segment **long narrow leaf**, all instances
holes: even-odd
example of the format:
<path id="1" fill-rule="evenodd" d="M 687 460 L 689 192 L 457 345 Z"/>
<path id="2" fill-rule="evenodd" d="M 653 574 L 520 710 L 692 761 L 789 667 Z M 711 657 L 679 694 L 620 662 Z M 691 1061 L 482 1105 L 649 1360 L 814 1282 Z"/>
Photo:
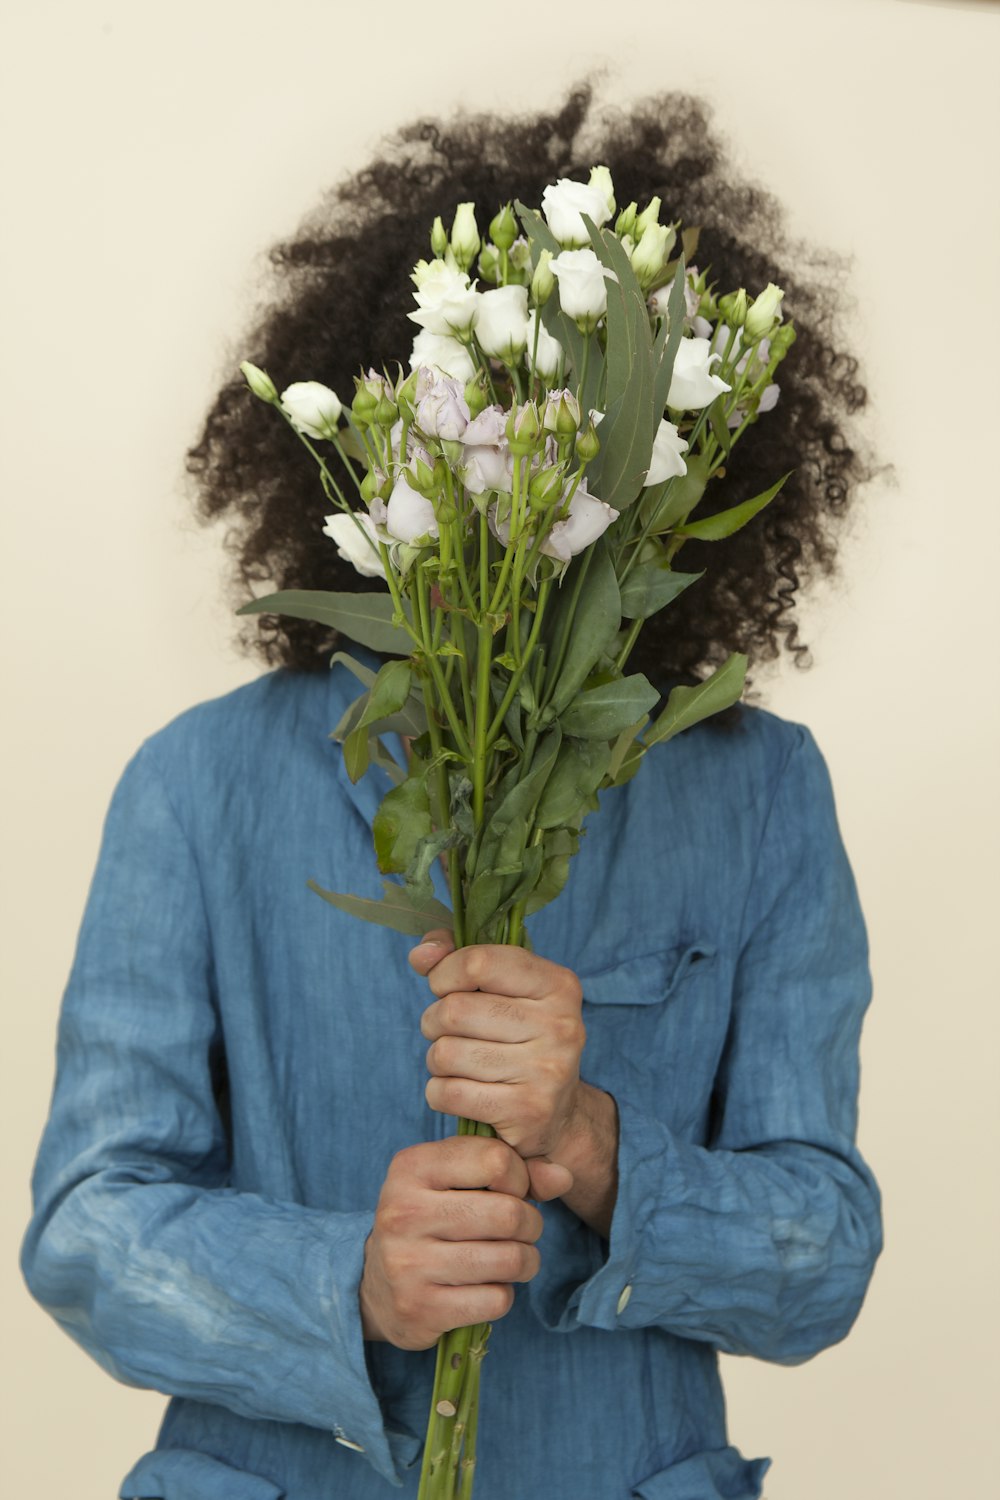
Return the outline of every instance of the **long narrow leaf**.
<path id="1" fill-rule="evenodd" d="M 387 881 L 383 883 L 385 894 L 381 900 L 360 897 L 326 890 L 311 878 L 307 883 L 310 888 L 336 908 L 364 920 L 413 936 L 421 936 L 432 928 L 451 927 L 453 918 L 450 909 L 434 898 L 417 907 L 407 898 L 404 888 Z"/>
<path id="2" fill-rule="evenodd" d="M 407 656 L 413 648 L 413 641 L 404 629 L 392 623 L 395 607 L 389 594 L 314 591 L 310 590 L 285 590 L 250 601 L 237 611 L 238 615 L 270 613 L 315 621 L 334 629 L 355 641 L 383 655 Z M 403 606 L 407 618 L 413 620 L 408 605 Z"/>
<path id="3" fill-rule="evenodd" d="M 729 536 L 744 526 L 777 495 L 793 471 L 788 472 L 768 490 L 738 505 L 703 519 L 677 527 L 674 534 L 706 541 L 718 540 Z"/>
<path id="4" fill-rule="evenodd" d="M 657 743 L 665 742 L 696 723 L 730 706 L 739 700 L 743 689 L 747 663 L 746 655 L 734 653 L 708 679 L 693 687 L 678 686 L 671 691 L 665 708 L 644 736 L 644 742 L 647 748 Z"/>

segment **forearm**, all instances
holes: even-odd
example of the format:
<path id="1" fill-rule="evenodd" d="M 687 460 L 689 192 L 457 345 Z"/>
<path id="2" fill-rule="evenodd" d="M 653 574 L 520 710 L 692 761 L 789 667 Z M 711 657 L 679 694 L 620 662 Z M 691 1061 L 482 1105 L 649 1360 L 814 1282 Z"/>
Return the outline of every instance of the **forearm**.
<path id="1" fill-rule="evenodd" d="M 618 1185 L 617 1163 L 619 1130 L 617 1107 L 613 1096 L 581 1080 L 576 1108 L 557 1145 L 549 1154 L 573 1173 L 573 1188 L 561 1199 L 580 1219 L 604 1238 L 609 1238 Z"/>

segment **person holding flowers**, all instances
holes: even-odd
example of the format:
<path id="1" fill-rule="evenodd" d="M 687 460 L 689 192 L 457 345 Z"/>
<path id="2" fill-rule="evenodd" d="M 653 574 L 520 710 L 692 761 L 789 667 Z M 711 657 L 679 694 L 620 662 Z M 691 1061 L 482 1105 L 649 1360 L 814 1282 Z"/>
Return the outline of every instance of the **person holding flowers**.
<path id="1" fill-rule="evenodd" d="M 253 640 L 275 671 L 179 718 L 141 746 L 116 790 L 63 1010 L 57 1088 L 37 1167 L 23 1269 L 37 1298 L 109 1371 L 172 1396 L 157 1444 L 122 1482 L 122 1498 L 297 1500 L 381 1495 L 752 1500 L 770 1461 L 744 1458 L 727 1439 L 717 1351 L 796 1364 L 847 1335 L 882 1245 L 878 1187 L 856 1144 L 859 1030 L 870 992 L 864 925 L 822 758 L 807 729 L 739 704 L 748 656 L 804 655 L 793 612 L 799 586 L 833 566 L 835 525 L 872 469 L 854 422 L 866 395 L 840 345 L 831 291 L 779 256 L 781 213 L 759 190 L 733 182 L 699 104 L 675 95 L 596 119 L 584 86 L 556 114 L 524 120 L 475 115 L 407 127 L 273 258 L 286 287 L 254 330 L 241 378 L 221 390 L 190 459 L 205 517 L 228 516 Z"/>

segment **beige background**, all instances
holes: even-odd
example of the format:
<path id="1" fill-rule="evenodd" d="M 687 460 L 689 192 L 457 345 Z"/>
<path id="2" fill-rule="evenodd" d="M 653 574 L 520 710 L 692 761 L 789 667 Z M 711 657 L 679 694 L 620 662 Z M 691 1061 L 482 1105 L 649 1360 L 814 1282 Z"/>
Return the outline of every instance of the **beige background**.
<path id="1" fill-rule="evenodd" d="M 138 742 L 187 705 L 245 682 L 257 669 L 231 652 L 218 540 L 190 524 L 180 486 L 181 461 L 253 295 L 255 259 L 345 166 L 360 163 L 382 129 L 461 99 L 551 103 L 565 83 L 608 58 L 612 93 L 685 85 L 708 94 L 742 161 L 790 205 L 792 228 L 855 257 L 856 338 L 877 403 L 876 438 L 900 482 L 873 488 L 847 547 L 839 588 L 814 602 L 807 620 L 817 666 L 766 680 L 768 706 L 811 725 L 832 766 L 842 823 L 870 923 L 877 996 L 864 1039 L 862 1143 L 884 1185 L 888 1244 L 859 1325 L 847 1343 L 794 1370 L 726 1360 L 733 1436 L 748 1454 L 773 1453 L 768 1500 L 926 1500 L 987 1494 L 996 1466 L 996 813 L 997 301 L 997 7 L 890 0 L 715 0 L 715 4 L 531 5 L 506 22 L 485 22 L 485 5 L 415 23 L 416 9 L 386 0 L 351 7 L 311 0 L 176 0 L 168 7 L 132 0 L 39 0 L 9 9 L 4 41 L 3 430 L 5 625 L 4 826 L 12 852 L 5 871 L 4 1220 L 4 1488 L 11 1494 L 105 1500 L 155 1433 L 163 1398 L 114 1385 L 29 1300 L 12 1265 L 28 1211 L 26 1179 L 48 1103 L 57 1010 L 111 787 Z"/>

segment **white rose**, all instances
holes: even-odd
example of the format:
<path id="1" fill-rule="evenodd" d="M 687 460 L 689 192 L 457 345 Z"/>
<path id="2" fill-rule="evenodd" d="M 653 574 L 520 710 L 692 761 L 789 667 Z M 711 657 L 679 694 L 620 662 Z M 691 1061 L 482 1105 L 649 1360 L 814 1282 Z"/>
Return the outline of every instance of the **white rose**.
<path id="1" fill-rule="evenodd" d="M 334 392 L 322 383 L 311 381 L 292 383 L 281 395 L 281 406 L 297 430 L 307 436 L 320 439 L 331 438 L 336 435 L 338 421 L 342 411 L 342 404 Z"/>
<path id="2" fill-rule="evenodd" d="M 525 346 L 528 326 L 527 288 L 520 285 L 508 285 L 478 295 L 474 325 L 476 337 L 486 355 L 499 358 L 509 365 L 518 359 Z"/>
<path id="3" fill-rule="evenodd" d="M 607 311 L 607 287 L 605 277 L 605 269 L 592 249 L 565 250 L 550 262 L 550 269 L 558 279 L 560 304 L 563 311 L 577 322 L 592 331 L 598 319 Z"/>
<path id="4" fill-rule="evenodd" d="M 479 445 L 468 448 L 465 462 L 458 468 L 464 486 L 473 494 L 480 494 L 491 490 L 511 494 L 513 487 L 513 458 L 507 444 L 497 446 Z"/>
<path id="5" fill-rule="evenodd" d="M 354 512 L 353 516 L 341 512 L 325 517 L 323 532 L 335 542 L 339 556 L 353 565 L 365 577 L 386 577 L 378 545 L 378 535 L 371 517 L 365 512 Z"/>
<path id="6" fill-rule="evenodd" d="M 676 354 L 667 401 L 668 406 L 676 410 L 698 410 L 711 404 L 717 395 L 732 388 L 711 372 L 711 365 L 720 358 L 719 353 L 711 351 L 708 338 L 684 337 L 680 341 Z"/>
<path id="7" fill-rule="evenodd" d="M 558 340 L 549 333 L 543 322 L 538 325 L 537 343 L 534 368 L 544 381 L 550 381 L 556 377 L 564 350 Z M 532 351 L 535 347 L 535 332 L 537 313 L 533 310 L 529 313 L 525 359 L 531 369 Z"/>
<path id="8" fill-rule="evenodd" d="M 541 205 L 545 219 L 555 238 L 565 247 L 589 245 L 590 238 L 581 216 L 585 212 L 597 226 L 603 225 L 611 216 L 606 191 L 601 182 L 586 184 L 563 178 L 545 188 L 542 194 Z"/>
<path id="9" fill-rule="evenodd" d="M 645 487 L 658 484 L 671 477 L 685 475 L 687 471 L 686 463 L 681 455 L 688 450 L 688 442 L 680 437 L 676 426 L 665 418 L 660 421 L 654 440 L 650 467 L 644 483 Z"/>
<path id="10" fill-rule="evenodd" d="M 419 308 L 406 316 L 432 334 L 451 336 L 470 327 L 474 317 L 478 295 L 470 283 L 466 273 L 439 260 L 429 263 L 413 296 Z"/>
<path id="11" fill-rule="evenodd" d="M 425 328 L 415 338 L 409 362 L 411 369 L 427 366 L 435 366 L 444 373 L 464 382 L 470 380 L 475 372 L 475 366 L 467 350 L 457 339 L 432 333 Z"/>
<path id="12" fill-rule="evenodd" d="M 579 484 L 572 498 L 567 517 L 553 525 L 541 545 L 541 551 L 565 563 L 596 540 L 621 513 L 606 503 L 588 494 L 585 480 Z"/>
<path id="13" fill-rule="evenodd" d="M 386 528 L 396 540 L 411 543 L 426 535 L 437 539 L 439 532 L 438 524 L 431 502 L 411 487 L 401 475 L 396 481 L 387 506 Z"/>
<path id="14" fill-rule="evenodd" d="M 783 290 L 773 283 L 769 283 L 764 291 L 755 298 L 747 314 L 745 326 L 747 340 L 751 340 L 770 332 L 775 319 L 780 317 L 780 304 L 784 295 Z"/>

